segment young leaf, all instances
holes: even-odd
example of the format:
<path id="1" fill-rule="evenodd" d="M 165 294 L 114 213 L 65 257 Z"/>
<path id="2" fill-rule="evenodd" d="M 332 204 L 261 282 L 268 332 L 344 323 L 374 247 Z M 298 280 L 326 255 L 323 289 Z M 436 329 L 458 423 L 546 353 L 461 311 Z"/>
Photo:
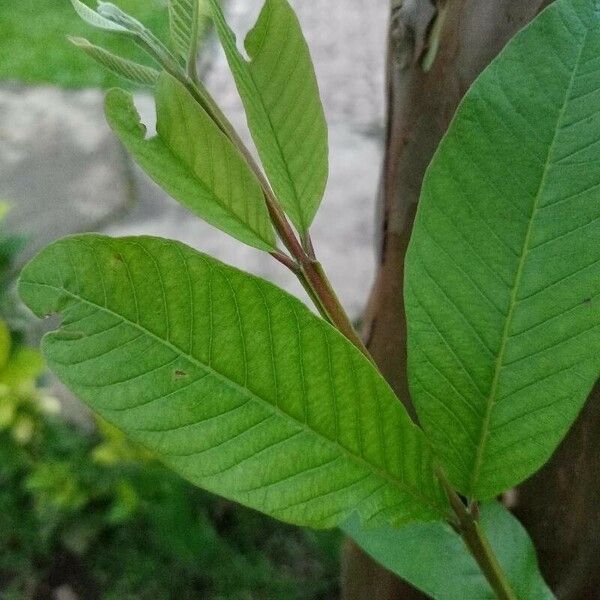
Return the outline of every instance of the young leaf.
<path id="1" fill-rule="evenodd" d="M 600 8 L 597 0 L 558 0 L 516 37 L 474 84 L 463 102 L 426 175 L 406 268 L 406 293 L 410 381 L 420 420 L 435 446 L 454 485 L 466 495 L 486 500 L 525 479 L 547 460 L 569 428 L 600 373 L 600 73 Z"/>
<path id="2" fill-rule="evenodd" d="M 401 523 L 442 518 L 447 506 L 433 474 L 430 450 L 423 436 L 372 364 L 334 328 L 311 313 L 303 304 L 269 283 L 231 268 L 176 242 L 152 238 L 112 239 L 95 235 L 69 237 L 48 247 L 23 270 L 19 286 L 22 299 L 39 316 L 57 312 L 62 316 L 62 329 L 45 336 L 41 347 L 50 367 L 66 385 L 106 419 L 158 454 L 174 469 L 197 485 L 289 522 L 316 527 L 333 527 L 357 511 L 365 521 Z"/>
<path id="3" fill-rule="evenodd" d="M 354 518 L 343 526 L 343 530 L 366 552 L 386 568 L 422 591 L 435 600 L 494 600 L 496 596 L 459 535 L 446 522 L 410 524 L 398 529 L 385 526 L 369 529 L 361 527 L 358 519 Z M 496 501 L 481 505 L 481 524 L 500 563 L 518 598 L 530 600 L 553 600 L 554 596 L 540 574 L 533 544 L 526 531 L 514 516 Z"/>
<path id="4" fill-rule="evenodd" d="M 191 58 L 191 54 L 197 46 L 198 27 L 199 15 L 199 4 L 200 0 L 169 0 L 169 11 L 171 38 L 175 49 L 182 58 L 187 61 Z"/>
<path id="5" fill-rule="evenodd" d="M 237 49 L 235 37 L 226 22 L 218 0 L 209 0 L 215 26 L 226 54 L 245 108 L 250 129 L 273 189 L 296 227 L 302 232 L 308 229 L 317 211 L 323 195 L 328 175 L 328 151 L 327 128 L 310 54 L 296 16 L 286 0 L 266 0 L 257 24 L 246 38 L 245 45 L 250 61 L 246 61 Z"/>
<path id="6" fill-rule="evenodd" d="M 157 135 L 150 139 L 145 139 L 145 131 L 130 95 L 120 90 L 109 91 L 105 108 L 109 124 L 138 163 L 157 183 L 177 200 L 211 224 L 247 244 L 270 252 L 275 246 L 275 239 L 261 188 L 256 178 L 232 144 L 188 93 L 184 86 L 164 72 L 159 79 L 156 96 L 157 110 Z"/>
<path id="7" fill-rule="evenodd" d="M 116 5 L 110 2 L 98 0 L 97 5 L 97 13 L 102 17 L 125 28 L 128 31 L 135 33 L 146 31 L 145 26 L 138 20 L 124 11 Z"/>
<path id="8" fill-rule="evenodd" d="M 79 0 L 70 0 L 73 7 L 81 19 L 93 27 L 109 31 L 121 33 L 129 33 L 128 29 L 121 25 L 117 24 L 101 15 Z"/>
<path id="9" fill-rule="evenodd" d="M 114 54 L 99 46 L 94 45 L 84 38 L 76 37 L 68 37 L 69 41 L 82 50 L 89 56 L 106 68 L 123 78 L 138 84 L 147 86 L 151 86 L 155 85 L 160 74 L 157 70 L 134 62 Z"/>

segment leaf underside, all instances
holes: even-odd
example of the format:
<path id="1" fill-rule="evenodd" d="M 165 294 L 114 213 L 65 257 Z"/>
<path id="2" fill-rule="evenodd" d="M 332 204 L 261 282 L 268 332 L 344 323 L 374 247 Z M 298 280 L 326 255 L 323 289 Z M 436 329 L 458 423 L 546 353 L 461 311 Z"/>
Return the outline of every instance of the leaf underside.
<path id="1" fill-rule="evenodd" d="M 558 0 L 516 37 L 474 84 L 463 102 L 425 177 L 420 206 L 407 258 L 406 289 L 410 382 L 420 421 L 433 442 L 454 485 L 466 495 L 485 500 L 522 481 L 547 460 L 579 412 L 600 371 L 600 20 L 597 0 Z"/>
<path id="2" fill-rule="evenodd" d="M 159 79 L 156 95 L 158 135 L 150 139 L 145 139 L 145 129 L 135 108 L 132 96 L 121 90 L 111 90 L 107 95 L 105 107 L 108 122 L 132 156 L 152 179 L 179 202 L 211 224 L 246 244 L 268 251 L 275 249 L 276 242 L 260 184 L 236 149 L 184 87 L 170 75 L 163 73 Z"/>
<path id="3" fill-rule="evenodd" d="M 314 527 L 334 527 L 356 510 L 366 523 L 402 523 L 443 518 L 447 506 L 434 477 L 431 454 L 423 436 L 372 364 L 331 326 L 311 313 L 304 305 L 275 286 L 220 263 L 177 242 L 151 238 L 112 239 L 95 235 L 69 237 L 48 247 L 23 270 L 19 287 L 22 299 L 39 316 L 58 312 L 62 318 L 62 328 L 45 336 L 41 347 L 50 367 L 68 387 L 100 415 L 161 456 L 165 462 L 195 484 L 289 522 Z"/>
<path id="4" fill-rule="evenodd" d="M 341 528 L 366 552 L 385 567 L 435 600 L 493 600 L 497 598 L 459 535 L 446 523 L 418 523 L 407 525 L 399 529 L 387 527 L 363 529 L 357 519 L 352 519 Z M 497 502 L 488 502 L 480 507 L 480 523 L 517 597 L 529 600 L 553 600 L 554 596 L 540 575 L 534 546 L 525 529 L 509 511 Z"/>
<path id="5" fill-rule="evenodd" d="M 99 46 L 93 44 L 84 38 L 74 37 L 69 37 L 69 40 L 94 60 L 117 75 L 125 79 L 144 86 L 152 86 L 156 84 L 160 73 L 155 69 L 134 62 L 114 54 Z"/>
<path id="6" fill-rule="evenodd" d="M 190 52 L 195 44 L 194 36 L 198 35 L 197 25 L 194 25 L 194 19 L 198 19 L 198 10 L 197 5 L 200 0 L 169 0 L 170 33 L 174 48 L 181 57 L 187 61 L 190 57 Z"/>
<path id="7" fill-rule="evenodd" d="M 271 184 L 275 193 L 296 227 L 301 231 L 307 231 L 321 203 L 328 176 L 328 139 L 327 128 L 311 57 L 296 15 L 286 0 L 266 0 L 256 25 L 246 38 L 245 45 L 250 61 L 246 60 L 237 49 L 235 37 L 226 22 L 218 0 L 209 0 L 214 22 L 245 108 L 249 127 Z"/>

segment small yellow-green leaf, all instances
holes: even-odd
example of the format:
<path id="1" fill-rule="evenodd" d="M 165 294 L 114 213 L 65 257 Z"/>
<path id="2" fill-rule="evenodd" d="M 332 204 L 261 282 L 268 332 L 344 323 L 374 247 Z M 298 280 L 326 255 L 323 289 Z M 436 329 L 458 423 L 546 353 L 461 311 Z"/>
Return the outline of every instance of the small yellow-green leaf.
<path id="1" fill-rule="evenodd" d="M 0 319 L 0 371 L 5 367 L 8 361 L 11 351 L 11 334 L 9 328 L 4 320 Z"/>
<path id="2" fill-rule="evenodd" d="M 170 33 L 173 46 L 179 56 L 187 62 L 194 61 L 196 58 L 195 54 L 198 47 L 199 38 L 203 33 L 207 22 L 209 18 L 209 11 L 205 0 L 169 0 Z"/>
<path id="3" fill-rule="evenodd" d="M 45 363 L 42 356 L 37 350 L 27 347 L 19 347 L 14 352 L 2 370 L 0 370 L 0 384 L 11 386 L 17 385 L 24 382 L 33 382 L 43 374 L 45 367 Z"/>
<path id="4" fill-rule="evenodd" d="M 108 31 L 119 33 L 129 33 L 128 29 L 125 27 L 116 23 L 101 15 L 80 0 L 70 0 L 74 9 L 81 19 L 91 26 Z"/>

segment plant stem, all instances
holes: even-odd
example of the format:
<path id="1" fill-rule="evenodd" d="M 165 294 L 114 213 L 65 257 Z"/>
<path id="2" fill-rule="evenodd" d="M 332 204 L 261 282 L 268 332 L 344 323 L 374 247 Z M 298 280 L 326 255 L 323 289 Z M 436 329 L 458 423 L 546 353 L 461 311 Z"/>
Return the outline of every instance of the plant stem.
<path id="1" fill-rule="evenodd" d="M 445 490 L 457 520 L 450 523 L 462 537 L 471 554 L 476 561 L 482 572 L 492 589 L 500 600 L 518 600 L 518 599 L 483 530 L 479 521 L 463 502 L 440 469 L 437 469 L 437 475 Z"/>
<path id="2" fill-rule="evenodd" d="M 323 317 L 333 325 L 367 357 L 373 362 L 372 358 L 351 322 L 333 289 L 320 263 L 316 260 L 310 236 L 306 232 L 300 241 L 287 218 L 266 177 L 254 158 L 237 133 L 235 129 L 206 89 L 200 84 L 194 83 L 184 74 L 183 82 L 219 127 L 236 147 L 256 176 L 262 188 L 270 217 L 279 237 L 296 262 L 295 268 L 291 266 L 289 258 L 280 252 L 271 253 L 275 258 L 287 266 L 296 275 Z"/>
<path id="3" fill-rule="evenodd" d="M 304 259 L 301 264 L 302 270 L 315 293 L 322 303 L 333 325 L 367 357 L 373 363 L 373 359 L 355 329 L 326 275 L 322 266 L 319 262 L 304 255 Z"/>
<path id="4" fill-rule="evenodd" d="M 307 245 L 306 249 L 298 238 L 281 207 L 262 171 L 229 122 L 225 119 L 224 125 L 231 140 L 238 148 L 257 177 L 262 187 L 271 220 L 281 240 L 296 261 L 300 269 L 302 276 L 294 269 L 292 269 L 323 316 L 354 344 L 369 360 L 374 361 L 352 324 L 328 279 L 321 264 L 314 258 L 314 251 L 310 237 L 306 234 Z"/>
<path id="5" fill-rule="evenodd" d="M 269 191 L 264 193 L 272 221 L 281 239 L 297 262 L 301 273 L 292 269 L 323 316 L 333 325 L 368 358 L 373 361 L 361 338 L 356 331 L 329 281 L 321 264 L 308 254 L 313 254 L 311 242 L 308 253 L 299 241 L 276 200 Z"/>

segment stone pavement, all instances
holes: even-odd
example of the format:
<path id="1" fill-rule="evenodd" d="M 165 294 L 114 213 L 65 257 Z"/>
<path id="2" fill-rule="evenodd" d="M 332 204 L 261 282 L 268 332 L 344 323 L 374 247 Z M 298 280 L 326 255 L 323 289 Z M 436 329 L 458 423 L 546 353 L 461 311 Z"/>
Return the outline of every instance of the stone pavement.
<path id="1" fill-rule="evenodd" d="M 101 231 L 112 235 L 149 234 L 178 239 L 225 261 L 275 281 L 294 293 L 303 294 L 293 277 L 268 256 L 238 243 L 190 216 L 188 212 L 166 196 L 127 158 L 103 121 L 101 92 L 92 90 L 68 92 L 49 87 L 29 88 L 6 84 L 0 88 L 0 198 L 14 204 L 8 227 L 29 237 L 30 246 L 24 259 L 49 241 L 70 232 Z M 351 316 L 359 317 L 372 281 L 374 266 L 374 205 L 381 160 L 380 134 L 383 129 L 384 51 L 388 0 L 293 0 L 312 50 L 330 128 L 330 179 L 323 206 L 313 228 L 316 249 Z M 213 41 L 203 62 L 207 84 L 237 126 L 245 125 L 240 103 L 222 54 Z M 230 18 L 234 28 L 242 34 L 251 24 L 261 4 L 260 0 L 237 0 L 230 2 Z M 138 94 L 136 102 L 147 123 L 153 120 L 152 99 Z"/>

